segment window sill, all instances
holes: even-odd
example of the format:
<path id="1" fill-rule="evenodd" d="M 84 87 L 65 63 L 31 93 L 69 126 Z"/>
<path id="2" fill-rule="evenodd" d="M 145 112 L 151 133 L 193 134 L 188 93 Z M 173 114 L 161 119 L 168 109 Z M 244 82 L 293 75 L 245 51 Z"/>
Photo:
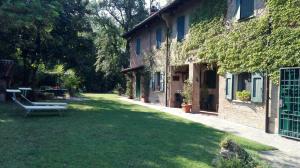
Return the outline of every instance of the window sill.
<path id="1" fill-rule="evenodd" d="M 240 18 L 235 21 L 237 22 L 242 22 L 247 21 L 251 19 L 255 18 L 255 15 L 250 16 L 245 18 Z"/>
<path id="2" fill-rule="evenodd" d="M 243 103 L 248 104 L 252 104 L 252 102 L 250 101 L 246 101 L 236 100 L 232 100 L 232 102 L 237 103 Z"/>
<path id="3" fill-rule="evenodd" d="M 151 91 L 154 93 L 164 93 L 164 91 Z"/>

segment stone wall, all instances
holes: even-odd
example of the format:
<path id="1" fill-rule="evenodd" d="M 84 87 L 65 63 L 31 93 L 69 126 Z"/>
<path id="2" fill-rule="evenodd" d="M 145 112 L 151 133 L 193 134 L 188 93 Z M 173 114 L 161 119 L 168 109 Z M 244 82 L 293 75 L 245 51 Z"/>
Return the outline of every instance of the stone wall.
<path id="1" fill-rule="evenodd" d="M 219 101 L 219 117 L 227 120 L 245 125 L 256 128 L 260 129 L 265 130 L 266 118 L 266 106 L 265 101 L 267 96 L 265 91 L 264 98 L 264 103 L 243 102 L 236 100 L 227 100 L 224 93 L 226 85 L 224 77 L 220 76 L 219 79 L 219 96 L 220 94 Z M 269 121 L 270 119 L 269 128 L 270 133 L 278 133 L 278 101 L 279 97 L 278 92 L 278 87 L 270 82 L 270 91 L 269 95 L 270 99 L 269 108 Z M 266 81 L 263 89 L 266 90 Z"/>

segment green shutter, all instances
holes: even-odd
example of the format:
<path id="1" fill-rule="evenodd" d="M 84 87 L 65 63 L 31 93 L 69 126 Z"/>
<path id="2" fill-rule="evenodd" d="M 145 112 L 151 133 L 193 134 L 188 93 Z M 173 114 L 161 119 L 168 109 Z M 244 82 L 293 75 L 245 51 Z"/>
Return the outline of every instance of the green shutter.
<path id="1" fill-rule="evenodd" d="M 252 73 L 252 78 L 251 95 L 251 101 L 253 102 L 262 103 L 263 101 L 263 76 L 261 74 L 255 73 L 253 75 Z"/>
<path id="2" fill-rule="evenodd" d="M 178 41 L 182 41 L 184 39 L 185 33 L 185 16 L 181 16 L 177 18 L 177 39 Z"/>
<path id="3" fill-rule="evenodd" d="M 226 99 L 231 100 L 233 99 L 233 82 L 234 78 L 233 74 L 229 73 L 227 73 L 226 76 L 226 84 L 225 89 Z"/>
<path id="4" fill-rule="evenodd" d="M 160 91 L 164 91 L 164 86 L 165 82 L 164 84 L 165 78 L 164 80 L 165 77 L 164 72 L 161 72 L 160 75 Z"/>
<path id="5" fill-rule="evenodd" d="M 254 0 L 239 0 L 240 2 L 240 19 L 248 18 L 249 17 L 253 15 L 254 13 Z"/>

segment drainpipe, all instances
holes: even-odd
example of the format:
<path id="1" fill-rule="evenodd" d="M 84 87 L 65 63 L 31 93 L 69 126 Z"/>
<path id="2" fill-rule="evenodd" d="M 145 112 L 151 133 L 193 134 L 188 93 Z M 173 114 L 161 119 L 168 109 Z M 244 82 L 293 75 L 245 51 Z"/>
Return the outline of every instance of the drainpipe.
<path id="1" fill-rule="evenodd" d="M 270 94 L 269 96 L 270 92 L 270 81 L 268 76 L 267 74 L 266 81 L 267 79 L 266 83 L 267 87 L 266 88 L 266 96 L 267 94 L 266 99 L 266 111 L 265 115 L 266 113 L 265 120 L 265 131 L 266 133 L 270 133 L 269 128 L 269 122 L 270 124 L 269 115 L 269 110 L 270 98 Z"/>
<path id="2" fill-rule="evenodd" d="M 169 64 L 169 27 L 167 27 L 167 32 L 166 41 L 167 45 L 166 43 L 167 47 L 166 52 L 166 60 L 165 75 L 165 106 L 168 107 L 168 80 Z"/>
<path id="3" fill-rule="evenodd" d="M 166 60 L 165 71 L 165 106 L 168 107 L 168 82 L 169 68 L 169 64 L 170 48 L 170 28 L 172 24 L 170 23 L 169 19 L 168 14 L 160 14 L 160 16 L 165 23 L 167 27 L 166 40 L 166 57 L 165 62 Z"/>
<path id="4" fill-rule="evenodd" d="M 265 131 L 266 133 L 270 133 L 269 126 L 270 122 L 269 113 L 270 97 L 270 79 L 268 75 L 269 75 L 267 72 L 266 77 L 267 82 L 266 80 L 267 85 L 266 90 L 267 97 L 266 98 L 266 108 L 265 125 Z M 269 36 L 272 32 L 272 24 L 270 16 L 268 19 L 269 20 L 268 23 L 268 29 L 267 33 Z M 268 40 L 267 42 L 267 46 L 270 46 L 270 41 Z"/>

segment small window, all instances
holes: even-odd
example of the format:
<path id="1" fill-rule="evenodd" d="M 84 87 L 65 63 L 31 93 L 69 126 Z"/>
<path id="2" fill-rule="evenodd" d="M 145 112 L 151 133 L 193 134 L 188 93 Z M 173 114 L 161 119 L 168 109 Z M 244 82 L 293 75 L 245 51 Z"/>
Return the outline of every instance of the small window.
<path id="1" fill-rule="evenodd" d="M 240 8 L 239 19 L 245 19 L 250 17 L 253 16 L 254 12 L 254 0 L 237 0 L 237 8 Z"/>
<path id="2" fill-rule="evenodd" d="M 235 99 L 239 99 L 237 96 L 237 92 L 241 92 L 245 91 L 244 92 L 239 94 L 245 95 L 246 91 L 250 95 L 246 98 L 250 100 L 253 102 L 258 103 L 263 103 L 264 83 L 263 75 L 255 73 L 254 74 L 248 73 L 242 73 L 234 75 L 228 73 L 226 76 L 226 86 L 225 90 L 226 98 L 230 100 Z M 244 101 L 246 100 L 241 100 Z"/>
<path id="3" fill-rule="evenodd" d="M 162 29 L 160 28 L 156 30 L 156 47 L 157 49 L 161 48 L 162 38 Z"/>
<path id="4" fill-rule="evenodd" d="M 152 75 L 151 85 L 152 91 L 164 91 L 164 73 L 162 72 L 157 72 Z"/>
<path id="5" fill-rule="evenodd" d="M 249 73 L 240 73 L 242 74 L 238 74 L 237 77 L 238 80 L 237 85 L 237 91 L 242 91 L 246 90 L 247 91 L 251 91 L 251 74 Z"/>
<path id="6" fill-rule="evenodd" d="M 182 41 L 184 39 L 185 35 L 185 16 L 180 16 L 182 17 L 178 17 L 177 20 L 177 41 Z"/>
<path id="7" fill-rule="evenodd" d="M 136 55 L 140 55 L 141 53 L 141 41 L 139 37 L 136 41 Z"/>

